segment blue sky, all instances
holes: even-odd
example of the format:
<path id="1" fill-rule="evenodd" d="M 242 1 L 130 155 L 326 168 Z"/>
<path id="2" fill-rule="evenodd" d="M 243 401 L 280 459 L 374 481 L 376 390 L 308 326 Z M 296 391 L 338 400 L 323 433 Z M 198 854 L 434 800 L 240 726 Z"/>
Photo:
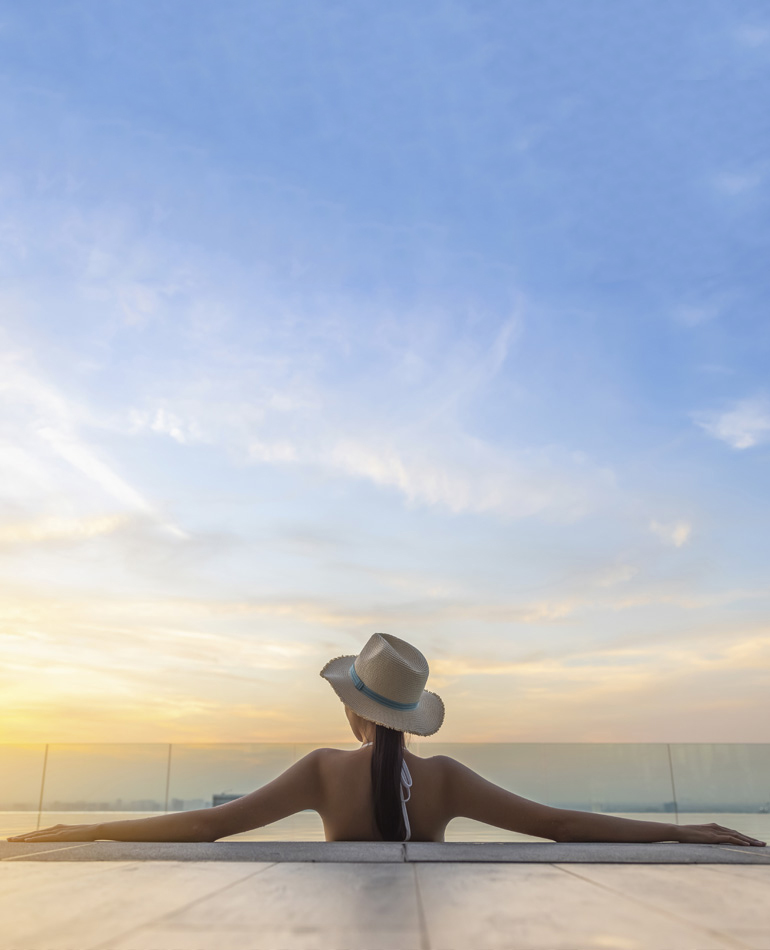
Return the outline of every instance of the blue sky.
<path id="1" fill-rule="evenodd" d="M 357 652 L 375 629 L 403 636 L 424 650 L 448 711 L 442 739 L 577 741 L 762 741 L 770 692 L 768 445 L 770 437 L 768 238 L 770 15 L 759 2 L 538 2 L 525 3 L 57 3 L 10 3 L 0 7 L 0 402 L 0 543 L 5 734 L 14 740 L 342 740 L 347 724 L 317 672 L 329 656 Z"/>

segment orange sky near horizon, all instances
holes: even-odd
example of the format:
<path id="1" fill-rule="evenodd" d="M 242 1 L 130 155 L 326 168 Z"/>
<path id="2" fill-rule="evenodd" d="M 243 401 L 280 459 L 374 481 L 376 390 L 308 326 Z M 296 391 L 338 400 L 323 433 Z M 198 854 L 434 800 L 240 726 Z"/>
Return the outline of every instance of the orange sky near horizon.
<path id="1" fill-rule="evenodd" d="M 358 652 L 377 620 L 320 605 L 179 600 L 61 599 L 34 598 L 6 605 L 3 613 L 4 699 L 0 723 L 0 742 L 347 742 L 351 734 L 339 699 L 318 673 L 328 658 Z M 473 619 L 454 620 L 453 643 L 465 643 L 463 653 L 434 632 L 435 618 L 414 616 L 384 630 L 413 641 L 428 657 L 431 669 L 428 687 L 443 697 L 448 711 L 437 741 L 590 742 L 766 742 L 764 677 L 770 656 L 770 641 L 761 622 L 747 627 L 727 640 L 718 627 L 696 627 L 689 639 L 667 645 L 665 631 L 647 641 L 592 649 L 590 654 L 568 649 L 553 657 L 537 650 L 494 653 L 481 642 L 473 649 Z M 546 633 L 557 610 L 540 605 L 541 619 L 529 618 L 532 629 Z"/>

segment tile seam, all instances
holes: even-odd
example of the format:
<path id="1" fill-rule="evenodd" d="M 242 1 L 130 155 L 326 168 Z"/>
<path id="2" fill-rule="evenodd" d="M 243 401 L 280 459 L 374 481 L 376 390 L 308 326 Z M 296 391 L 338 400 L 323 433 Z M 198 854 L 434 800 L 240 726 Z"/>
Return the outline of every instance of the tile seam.
<path id="1" fill-rule="evenodd" d="M 0 862 L 6 862 L 22 860 L 33 860 L 39 855 L 60 852 L 66 852 L 90 845 L 93 842 L 85 842 L 80 844 L 76 844 L 67 847 L 48 849 L 44 851 L 27 852 L 18 855 L 14 855 L 0 859 Z"/>
<path id="2" fill-rule="evenodd" d="M 594 881 L 572 870 L 567 866 L 553 864 L 552 866 L 569 874 L 580 880 L 598 887 L 618 896 L 625 898 L 636 904 L 654 912 L 717 938 L 738 950 L 753 950 L 750 946 L 724 932 L 716 930 L 710 927 L 698 924 L 671 911 L 666 910 L 631 895 L 626 892 L 602 883 Z"/>
<path id="3" fill-rule="evenodd" d="M 152 919 L 135 926 L 119 934 L 113 935 L 108 939 L 99 943 L 89 946 L 86 950 L 109 950 L 110 946 L 117 940 L 122 940 L 134 934 L 139 933 L 142 929 L 156 927 L 164 919 L 188 909 L 200 901 L 208 899 L 225 891 L 235 884 L 239 884 L 276 866 L 277 862 L 273 862 L 234 881 L 230 881 L 225 885 L 171 910 L 167 911 Z M 198 862 L 177 862 L 181 864 L 193 864 Z"/>
<path id="4" fill-rule="evenodd" d="M 417 863 L 412 863 L 419 925 L 420 929 L 421 946 L 421 950 L 431 950 L 431 946 L 429 930 L 427 924 L 427 919 L 422 898 L 418 872 L 419 868 Z"/>

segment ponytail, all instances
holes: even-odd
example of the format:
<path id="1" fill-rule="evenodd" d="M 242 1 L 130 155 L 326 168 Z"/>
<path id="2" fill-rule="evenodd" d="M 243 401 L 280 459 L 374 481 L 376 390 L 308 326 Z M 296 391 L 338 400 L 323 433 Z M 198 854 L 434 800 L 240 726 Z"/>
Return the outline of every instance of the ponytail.
<path id="1" fill-rule="evenodd" d="M 406 828 L 403 816 L 400 793 L 404 743 L 404 733 L 400 731 L 376 724 L 376 728 L 371 759 L 371 775 L 375 822 L 384 841 L 403 841 L 406 835 Z"/>

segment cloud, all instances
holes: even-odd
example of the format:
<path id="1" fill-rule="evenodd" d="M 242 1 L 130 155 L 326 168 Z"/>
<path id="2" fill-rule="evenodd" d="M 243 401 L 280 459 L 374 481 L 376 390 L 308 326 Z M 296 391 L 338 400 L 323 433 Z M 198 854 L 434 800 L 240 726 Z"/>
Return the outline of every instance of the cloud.
<path id="1" fill-rule="evenodd" d="M 770 400 L 762 395 L 737 401 L 732 408 L 721 411 L 693 413 L 694 421 L 710 435 L 726 443 L 735 449 L 746 449 L 760 444 L 770 439 Z"/>
<path id="2" fill-rule="evenodd" d="M 435 326 L 424 338 L 394 329 L 386 316 L 374 314 L 364 340 L 359 323 L 343 314 L 339 319 L 350 333 L 341 340 L 338 326 L 329 339 L 314 340 L 312 354 L 268 322 L 254 346 L 236 346 L 217 336 L 200 338 L 200 350 L 179 373 L 157 380 L 138 405 L 104 423 L 133 437 L 149 433 L 167 436 L 182 445 L 202 444 L 226 452 L 241 464 L 306 467 L 333 477 L 359 480 L 399 493 L 409 505 L 440 507 L 452 513 L 496 513 L 512 518 L 538 516 L 559 521 L 578 519 L 610 499 L 616 489 L 614 472 L 579 452 L 551 444 L 538 444 L 537 436 L 506 447 L 473 434 L 473 415 L 511 355 L 522 326 L 524 303 L 520 298 L 508 319 L 457 333 L 455 326 Z M 349 352 L 358 354 L 353 367 L 349 365 Z"/>
<path id="3" fill-rule="evenodd" d="M 715 187 L 724 194 L 731 196 L 739 195 L 745 192 L 756 189 L 764 181 L 764 174 L 756 171 L 744 171 L 742 172 L 725 172 L 718 175 L 714 178 Z"/>
<path id="4" fill-rule="evenodd" d="M 319 394 L 316 400 L 300 399 L 252 396 L 246 387 L 235 399 L 220 401 L 216 396 L 198 399 L 191 392 L 166 397 L 163 410 L 131 411 L 125 431 L 136 436 L 149 431 L 169 436 L 184 446 L 198 441 L 230 452 L 244 463 L 275 466 L 292 465 L 320 469 L 332 476 L 357 479 L 400 493 L 410 505 L 439 506 L 453 513 L 496 513 L 515 518 L 538 515 L 563 521 L 578 519 L 607 501 L 616 491 L 614 472 L 579 453 L 551 445 L 502 448 L 470 434 L 459 426 L 453 409 L 447 414 L 447 406 L 416 407 L 414 421 L 401 426 L 375 407 L 362 415 L 357 405 L 343 404 Z"/>
<path id="5" fill-rule="evenodd" d="M 63 229 L 80 271 L 77 285 L 89 298 L 122 311 L 102 334 L 103 373 L 119 363 L 127 399 L 115 409 L 92 399 L 86 412 L 48 385 L 40 425 L 21 419 L 19 429 L 29 429 L 59 457 L 120 504 L 159 519 L 172 537 L 187 538 L 185 531 L 162 520 L 146 490 L 133 483 L 85 437 L 88 427 L 135 437 L 154 436 L 228 455 L 234 465 L 299 466 L 342 479 L 355 479 L 400 495 L 408 505 L 438 507 L 453 514 L 474 513 L 565 522 L 576 520 L 606 504 L 617 491 L 614 473 L 607 464 L 545 440 L 535 426 L 523 426 L 516 444 L 501 444 L 490 431 L 482 407 L 504 368 L 511 368 L 518 338 L 526 324 L 528 300 L 518 291 L 502 316 L 471 300 L 462 305 L 395 317 L 389 307 L 347 297 L 321 309 L 316 301 L 294 302 L 288 312 L 285 297 L 275 296 L 269 280 L 254 288 L 251 277 L 234 269 L 228 276 L 239 288 L 232 300 L 189 247 L 157 247 L 134 235 L 131 214 L 123 216 L 77 216 L 75 226 Z M 148 350 L 151 363 L 132 376 L 132 368 L 112 342 L 119 330 L 138 338 L 149 318 L 156 322 L 173 358 Z M 167 284 L 153 279 L 160 258 L 174 277 Z M 201 319 L 201 314 L 227 312 L 227 320 Z M 235 297 L 249 300 L 249 315 L 240 312 Z M 32 372 L 23 384 L 31 391 Z"/>
<path id="6" fill-rule="evenodd" d="M 65 505 L 68 510 L 75 504 L 87 508 L 93 505 L 93 486 L 97 487 L 112 501 L 116 501 L 130 511 L 142 514 L 156 520 L 167 533 L 178 539 L 188 538 L 187 533 L 160 517 L 154 507 L 139 490 L 118 473 L 112 465 L 95 451 L 82 434 L 84 429 L 95 424 L 94 414 L 84 406 L 68 398 L 28 366 L 33 362 L 30 356 L 6 347 L 0 358 L 0 405 L 3 411 L 0 426 L 0 460 L 6 464 L 1 500 L 7 505 L 34 504 L 38 510 Z M 85 478 L 90 490 L 66 482 L 54 466 L 60 460 Z M 49 512 L 48 518 L 66 517 L 73 526 L 71 510 L 64 512 Z M 16 530 L 12 523 L 7 530 Z"/>
<path id="7" fill-rule="evenodd" d="M 396 489 L 410 504 L 442 507 L 453 513 L 495 513 L 514 518 L 540 515 L 562 521 L 569 521 L 585 516 L 616 489 L 614 475 L 611 470 L 593 465 L 580 454 L 551 448 L 504 452 L 458 431 L 452 440 L 427 440 L 420 446 L 407 437 L 392 440 L 384 433 L 374 441 L 363 436 L 315 438 L 309 433 L 305 440 L 292 443 L 284 438 L 271 442 L 253 441 L 248 448 L 250 459 L 265 463 L 292 463 L 325 469 L 333 474 L 369 481 L 378 487 Z"/>
<path id="8" fill-rule="evenodd" d="M 610 587 L 625 583 L 638 574 L 639 569 L 636 566 L 628 564 L 619 564 L 611 567 L 601 573 L 595 580 L 595 584 L 600 587 Z"/>
<path id="9" fill-rule="evenodd" d="M 82 473 L 91 481 L 103 489 L 105 493 L 124 504 L 129 508 L 148 514 L 152 512 L 152 507 L 139 492 L 122 478 L 107 464 L 96 456 L 94 452 L 75 435 L 47 426 L 38 428 L 38 435 L 47 441 L 58 455 Z"/>
<path id="10" fill-rule="evenodd" d="M 770 28 L 762 25 L 745 24 L 735 29 L 734 36 L 739 43 L 754 48 L 762 46 L 770 42 Z"/>
<path id="11" fill-rule="evenodd" d="M 465 741 L 586 742 L 627 741 L 762 741 L 763 712 L 769 707 L 767 701 L 770 637 L 767 628 L 736 631 L 731 622 L 729 638 L 724 628 L 707 634 L 701 631 L 688 642 L 675 642 L 675 634 L 648 645 L 599 647 L 586 650 L 567 650 L 559 656 L 542 651 L 514 659 L 455 653 L 431 662 L 431 685 L 440 691 L 449 712 L 447 728 L 452 730 L 454 710 L 471 707 L 461 727 Z"/>
<path id="12" fill-rule="evenodd" d="M 709 640 L 699 636 L 696 643 L 656 643 L 650 646 L 595 647 L 589 650 L 569 649 L 558 655 L 548 655 L 543 651 L 514 661 L 455 654 L 431 662 L 431 674 L 445 679 L 469 676 L 510 676 L 558 678 L 583 688 L 591 678 L 605 679 L 611 666 L 613 678 L 621 667 L 632 681 L 639 676 L 657 675 L 656 670 L 710 670 L 741 671 L 757 665 L 770 670 L 767 662 L 770 657 L 770 634 L 745 631 L 733 642 L 712 636 Z"/>
<path id="13" fill-rule="evenodd" d="M 177 598 L 93 597 L 78 599 L 36 595 L 6 599 L 0 609 L 0 681 L 10 712 L 7 725 L 17 740 L 74 741 L 78 738 L 107 741 L 108 733 L 124 735 L 127 741 L 157 741 L 159 733 L 169 741 L 240 740 L 331 741 L 338 726 L 334 702 L 320 710 L 316 704 L 325 693 L 316 672 L 330 656 L 356 651 L 363 628 L 380 629 L 398 614 L 345 610 L 320 601 L 300 603 L 294 598 L 256 601 L 209 601 Z M 478 646 L 469 654 L 441 637 L 441 650 L 428 650 L 431 672 L 430 688 L 439 689 L 452 710 L 467 707 L 453 739 L 556 741 L 627 738 L 632 723 L 640 739 L 650 741 L 651 717 L 643 711 L 620 722 L 608 713 L 626 696 L 660 696 L 656 709 L 674 709 L 683 689 L 712 695 L 704 684 L 719 676 L 725 690 L 738 681 L 745 683 L 744 704 L 756 713 L 759 682 L 766 675 L 770 639 L 765 625 L 737 630 L 731 619 L 727 637 L 724 623 L 716 627 L 668 630 L 602 643 L 549 642 Z M 78 709 L 85 710 L 98 706 L 103 711 L 87 737 Z M 485 605 L 468 604 L 465 620 L 495 619 Z M 593 736 L 589 709 L 593 711 L 606 733 Z M 296 622 L 326 627 L 310 637 Z M 479 676 L 485 685 L 470 694 Z M 305 682 L 304 697 L 293 691 Z M 399 619 L 407 625 L 407 607 Z M 428 628 L 439 619 L 430 615 Z"/>
<path id="14" fill-rule="evenodd" d="M 721 308 L 718 304 L 712 303 L 701 303 L 703 304 L 686 305 L 682 305 L 674 309 L 674 317 L 677 322 L 687 327 L 695 327 L 711 321 L 717 318 L 721 312 Z"/>
<path id="15" fill-rule="evenodd" d="M 677 521 L 669 523 L 661 523 L 656 521 L 652 521 L 649 526 L 651 531 L 663 541 L 676 547 L 682 547 L 690 538 L 692 527 L 690 523 L 683 521 Z"/>
<path id="16" fill-rule="evenodd" d="M 163 407 L 158 407 L 151 411 L 140 411 L 135 409 L 129 410 L 129 432 L 134 433 L 146 430 L 169 436 L 180 444 L 187 444 L 204 441 L 204 435 L 195 419 L 183 419 Z"/>
<path id="17" fill-rule="evenodd" d="M 124 514 L 80 519 L 75 518 L 51 517 L 40 518 L 29 522 L 0 524 L 0 546 L 51 541 L 75 541 L 115 532 L 128 523 L 129 517 Z"/>

